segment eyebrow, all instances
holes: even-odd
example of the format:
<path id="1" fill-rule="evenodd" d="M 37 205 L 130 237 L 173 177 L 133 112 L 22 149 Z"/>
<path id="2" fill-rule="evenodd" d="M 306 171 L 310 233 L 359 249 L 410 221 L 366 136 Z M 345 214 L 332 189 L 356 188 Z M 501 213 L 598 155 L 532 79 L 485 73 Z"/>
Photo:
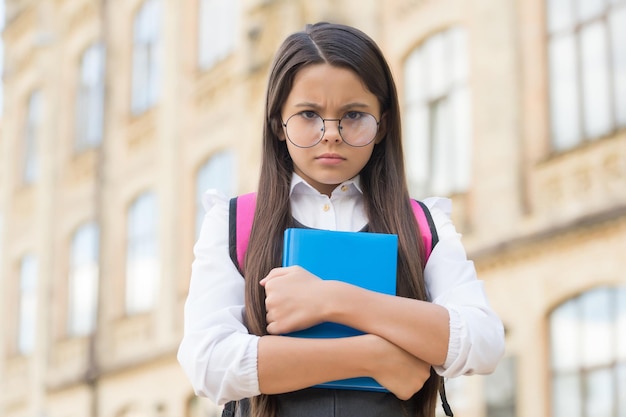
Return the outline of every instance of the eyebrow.
<path id="1" fill-rule="evenodd" d="M 351 102 L 340 107 L 340 111 L 346 111 L 350 109 L 358 108 L 363 109 L 370 109 L 371 107 L 370 105 L 360 102 Z M 309 102 L 301 102 L 295 104 L 294 107 L 299 108 L 311 108 L 315 110 L 320 110 L 321 106 L 315 103 Z"/>

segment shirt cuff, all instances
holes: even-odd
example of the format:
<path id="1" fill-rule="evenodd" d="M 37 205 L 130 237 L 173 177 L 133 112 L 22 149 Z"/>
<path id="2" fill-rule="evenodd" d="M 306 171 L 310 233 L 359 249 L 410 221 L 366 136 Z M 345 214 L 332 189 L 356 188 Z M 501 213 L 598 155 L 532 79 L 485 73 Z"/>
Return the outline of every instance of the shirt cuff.
<path id="1" fill-rule="evenodd" d="M 449 370 L 452 371 L 452 366 L 459 357 L 463 348 L 462 341 L 467 339 L 467 329 L 460 315 L 456 310 L 447 307 L 449 314 L 449 339 L 447 355 L 443 366 L 435 366 L 434 369 L 440 375 L 447 377 L 449 372 L 445 372 Z"/>
<path id="2" fill-rule="evenodd" d="M 231 368 L 226 374 L 224 379 L 225 383 L 220 394 L 216 400 L 217 405 L 222 405 L 230 401 L 257 396 L 261 394 L 260 391 L 258 377 L 258 344 L 261 337 L 255 337 L 248 342 L 244 353 L 240 361 L 239 366 Z"/>

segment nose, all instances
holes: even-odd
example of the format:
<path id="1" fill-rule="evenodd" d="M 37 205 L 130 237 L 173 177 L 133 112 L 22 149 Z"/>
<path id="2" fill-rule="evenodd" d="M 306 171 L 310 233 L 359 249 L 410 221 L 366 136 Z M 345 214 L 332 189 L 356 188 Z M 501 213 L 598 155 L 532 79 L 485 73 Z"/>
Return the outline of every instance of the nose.
<path id="1" fill-rule="evenodd" d="M 322 139 L 324 141 L 330 141 L 339 142 L 343 140 L 340 132 L 341 128 L 340 121 L 342 119 L 322 119 L 324 124 L 324 131 Z"/>

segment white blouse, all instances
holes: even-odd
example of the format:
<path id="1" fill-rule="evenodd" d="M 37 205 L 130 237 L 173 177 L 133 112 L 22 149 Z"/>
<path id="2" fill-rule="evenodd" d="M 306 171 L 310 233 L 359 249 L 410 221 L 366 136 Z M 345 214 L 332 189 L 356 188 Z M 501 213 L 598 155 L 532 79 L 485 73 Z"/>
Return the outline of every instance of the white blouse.
<path id="1" fill-rule="evenodd" d="M 250 334 L 243 323 L 244 299 L 244 280 L 229 257 L 229 217 L 228 198 L 211 189 L 204 194 L 203 203 L 206 211 L 199 238 L 194 248 L 194 259 L 188 297 L 185 304 L 184 335 L 177 356 L 197 395 L 205 396 L 220 405 L 229 401 L 260 395 L 257 368 L 257 346 L 259 337 Z M 482 282 L 477 279 L 473 262 L 468 260 L 460 239 L 450 219 L 451 203 L 448 199 L 430 198 L 423 201 L 430 210 L 437 229 L 439 240 L 428 260 L 424 273 L 429 300 L 446 308 L 450 317 L 450 337 L 445 365 L 434 369 L 443 377 L 452 377 L 477 373 L 482 374 L 491 373 L 504 353 L 504 334 L 502 322 L 489 305 Z M 291 185 L 291 209 L 294 218 L 308 227 L 331 230 L 358 231 L 367 224 L 358 176 L 338 186 L 329 197 L 318 192 L 295 173 Z"/>

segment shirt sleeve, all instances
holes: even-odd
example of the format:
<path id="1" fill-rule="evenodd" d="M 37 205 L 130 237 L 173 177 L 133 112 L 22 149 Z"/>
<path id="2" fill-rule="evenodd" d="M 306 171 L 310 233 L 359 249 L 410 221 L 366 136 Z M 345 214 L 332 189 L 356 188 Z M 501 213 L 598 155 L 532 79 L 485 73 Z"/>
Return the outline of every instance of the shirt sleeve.
<path id="1" fill-rule="evenodd" d="M 230 401 L 259 395 L 257 367 L 257 347 L 259 337 L 249 334 L 243 322 L 244 302 L 244 280 L 230 259 L 228 243 L 228 199 L 219 193 L 210 191 L 205 194 L 203 202 L 206 210 L 198 240 L 194 247 L 194 257 L 189 290 L 184 309 L 184 335 L 179 347 L 177 358 L 190 381 L 197 395 L 205 396 L 220 405 Z"/>
<path id="2" fill-rule="evenodd" d="M 483 282 L 478 280 L 473 262 L 468 259 L 461 241 L 461 236 L 456 230 L 450 218 L 451 210 L 451 200 L 439 198 L 428 198 L 424 202 L 431 212 L 437 231 L 439 240 L 429 258 L 424 271 L 426 286 L 431 301 L 446 308 L 449 312 L 450 320 L 450 337 L 446 361 L 443 366 L 435 367 L 436 372 L 445 377 L 452 377 L 475 374 L 487 374 L 493 372 L 504 353 L 504 332 L 501 320 L 492 309 L 486 296 Z"/>

